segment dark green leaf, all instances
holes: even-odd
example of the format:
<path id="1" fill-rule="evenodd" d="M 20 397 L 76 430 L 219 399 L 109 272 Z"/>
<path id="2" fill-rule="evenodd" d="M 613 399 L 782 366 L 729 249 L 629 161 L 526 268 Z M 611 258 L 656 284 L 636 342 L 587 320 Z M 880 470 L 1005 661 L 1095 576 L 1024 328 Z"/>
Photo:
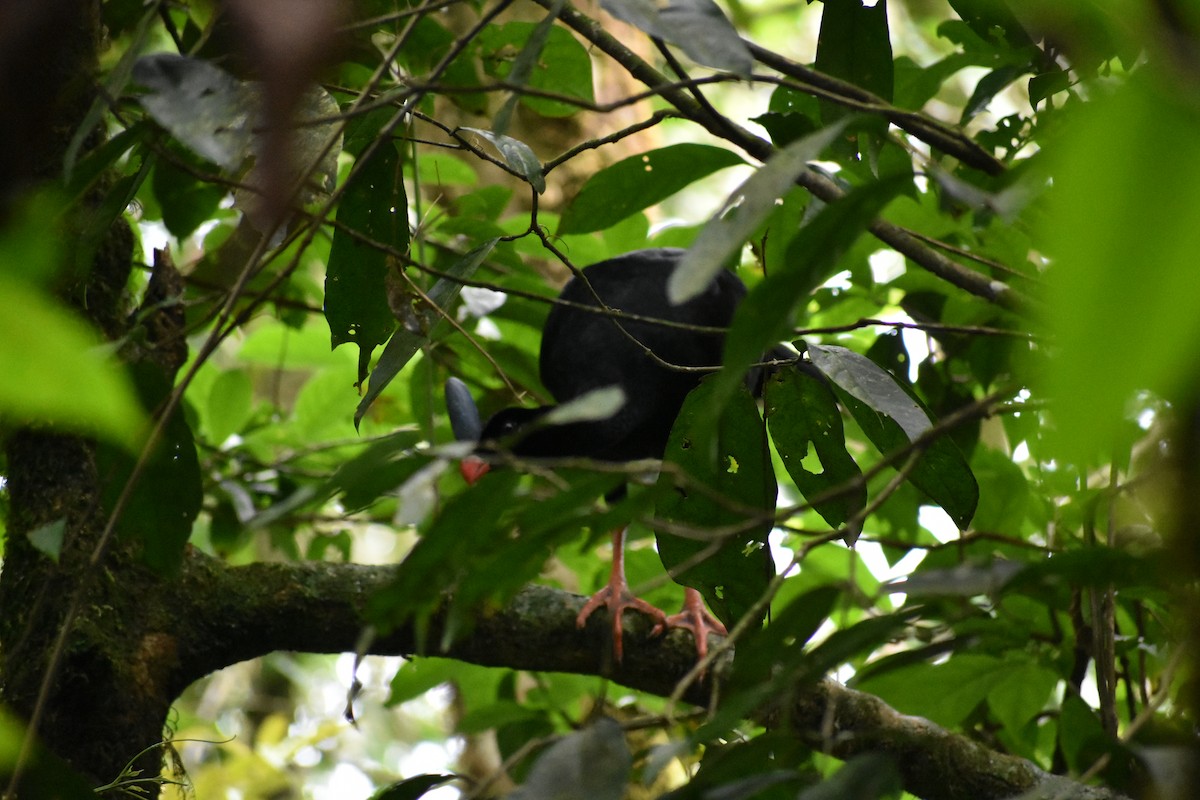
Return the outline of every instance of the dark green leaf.
<path id="1" fill-rule="evenodd" d="M 888 101 L 892 100 L 893 86 L 893 68 L 886 0 L 880 0 L 871 7 L 855 0 L 825 0 L 823 7 L 815 64 L 816 68 L 822 72 L 854 84 Z M 824 121 L 830 122 L 847 114 L 846 109 L 825 103 L 822 107 Z"/>
<path id="2" fill-rule="evenodd" d="M 402 326 L 393 333 L 370 376 L 367 389 L 355 412 L 354 421 L 356 428 L 373 402 L 442 324 L 444 315 L 462 290 L 462 281 L 470 278 L 495 247 L 497 240 L 492 239 L 470 251 L 446 270 L 446 277 L 440 278 L 426 294 L 436 308 L 422 307 L 417 313 L 418 332 Z"/>
<path id="3" fill-rule="evenodd" d="M 971 97 L 964 108 L 958 124 L 965 125 L 976 115 L 984 110 L 996 95 L 1024 74 L 1030 71 L 1030 67 L 1026 65 L 1003 66 L 992 71 L 979 80 Z"/>
<path id="4" fill-rule="evenodd" d="M 562 216 L 559 227 L 559 234 L 585 233 L 604 229 L 637 212 L 656 204 L 702 178 L 719 170 L 745 163 L 742 159 L 728 149 L 707 145 L 685 143 L 670 146 L 627 158 L 602 170 L 589 178 Z"/>
<path id="5" fill-rule="evenodd" d="M 382 142 L 345 190 L 337 212 L 339 227 L 335 230 L 329 256 L 325 287 L 325 315 L 330 328 L 332 348 L 351 341 L 358 345 L 363 364 L 375 347 L 387 340 L 397 322 L 388 305 L 385 279 L 388 268 L 388 254 L 380 249 L 380 245 L 402 252 L 407 249 L 409 237 L 405 191 L 398 153 L 391 142 Z"/>
<path id="6" fill-rule="evenodd" d="M 203 499 L 202 478 L 193 435 L 181 409 L 177 408 L 167 421 L 162 433 L 130 495 L 117 524 L 118 534 L 141 543 L 143 559 L 152 567 L 162 572 L 171 572 L 177 569 Z M 136 459 L 126 452 L 103 444 L 97 451 L 97 470 L 104 480 L 103 500 L 106 510 L 111 513 L 133 470 Z M 137 390 L 147 411 L 159 408 L 171 391 L 171 387 L 156 367 L 144 363 L 133 368 Z"/>
<path id="7" fill-rule="evenodd" d="M 920 456 L 909 475 L 909 481 L 945 510 L 960 528 L 967 528 L 973 518 L 979 497 L 979 487 L 962 453 L 952 439 L 948 435 L 935 438 Z M 871 441 L 885 455 L 909 446 L 909 438 L 893 419 L 880 413 L 843 390 L 839 385 L 836 390 L 843 404 L 847 408 Z"/>
<path id="8" fill-rule="evenodd" d="M 371 796 L 371 800 L 415 800 L 426 795 L 431 790 L 457 779 L 454 775 L 425 774 L 406 779 L 383 788 Z"/>
<path id="9" fill-rule="evenodd" d="M 1071 73 L 1066 70 L 1057 70 L 1036 75 L 1030 78 L 1028 85 L 1030 104 L 1035 108 L 1042 101 L 1059 92 L 1068 90 L 1071 84 Z"/>
<path id="10" fill-rule="evenodd" d="M 847 451 L 841 413 L 832 390 L 818 379 L 800 370 L 783 369 L 770 376 L 764 387 L 765 412 L 771 435 L 785 467 L 800 491 L 809 502 L 834 489 L 845 490 L 849 483 L 861 478 L 861 470 Z M 867 503 L 866 483 L 860 483 L 850 491 L 841 491 L 838 495 L 813 504 L 815 509 L 833 528 L 843 525 Z M 820 463 L 818 471 L 807 470 L 802 460 L 808 455 L 810 443 Z"/>
<path id="11" fill-rule="evenodd" d="M 202 223 L 211 218 L 219 203 L 226 193 L 226 188 L 199 180 L 173 165 L 165 159 L 159 159 L 155 166 L 152 179 L 152 187 L 161 208 L 163 221 L 172 235 L 181 240 L 191 235 Z"/>
<path id="12" fill-rule="evenodd" d="M 732 686 L 742 688 L 754 686 L 770 679 L 779 662 L 781 652 L 793 654 L 798 658 L 803 647 L 830 615 L 842 593 L 836 586 L 822 586 L 802 594 L 793 600 L 781 611 L 775 614 L 766 629 L 754 632 L 739 649 Z"/>
<path id="13" fill-rule="evenodd" d="M 674 523 L 696 529 L 701 538 L 686 538 L 662 532 L 657 537 L 660 557 L 676 581 L 700 590 L 717 616 L 731 626 L 759 599 L 774 571 L 766 537 L 772 526 L 770 519 L 748 522 L 747 515 L 768 514 L 775 508 L 776 488 L 762 420 L 752 397 L 744 390 L 736 394 L 717 422 L 715 436 L 704 437 L 713 448 L 701 447 L 697 427 L 706 423 L 715 381 L 706 380 L 688 396 L 675 424 L 664 455 L 665 461 L 677 465 L 688 479 L 677 486 L 669 470 L 661 474 L 658 486 L 664 491 L 673 486 L 656 510 L 659 516 Z M 723 539 L 712 554 L 676 573 L 685 563 L 699 556 L 717 541 L 703 533 L 736 524 L 747 526 Z"/>
<path id="14" fill-rule="evenodd" d="M 1033 44 L 1029 35 L 1004 0 L 949 0 L 950 5 L 964 22 L 981 38 L 995 44 L 1003 44 L 1015 49 L 1027 47 Z"/>

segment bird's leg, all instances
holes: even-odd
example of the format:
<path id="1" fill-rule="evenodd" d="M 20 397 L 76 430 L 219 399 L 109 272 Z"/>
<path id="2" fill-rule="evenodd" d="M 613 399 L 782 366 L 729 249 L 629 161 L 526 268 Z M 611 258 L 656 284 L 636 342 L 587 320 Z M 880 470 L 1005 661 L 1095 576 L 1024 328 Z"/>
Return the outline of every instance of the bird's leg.
<path id="1" fill-rule="evenodd" d="M 576 621 L 577 627 L 583 628 L 589 616 L 602 606 L 608 609 L 613 631 L 614 652 L 617 663 L 622 660 L 623 654 L 621 621 L 624 610 L 631 608 L 638 610 L 652 617 L 655 622 L 654 633 L 660 633 L 665 629 L 666 617 L 664 612 L 632 594 L 626 581 L 624 569 L 624 547 L 627 528 L 623 527 L 613 531 L 613 544 L 612 567 L 608 584 L 589 599 L 578 615 Z"/>
<path id="2" fill-rule="evenodd" d="M 703 659 L 707 652 L 707 638 L 710 633 L 728 635 L 725 626 L 707 610 L 699 592 L 694 588 L 686 587 L 683 609 L 678 613 L 666 618 L 666 626 L 686 629 L 691 631 L 695 641 L 698 658 Z"/>

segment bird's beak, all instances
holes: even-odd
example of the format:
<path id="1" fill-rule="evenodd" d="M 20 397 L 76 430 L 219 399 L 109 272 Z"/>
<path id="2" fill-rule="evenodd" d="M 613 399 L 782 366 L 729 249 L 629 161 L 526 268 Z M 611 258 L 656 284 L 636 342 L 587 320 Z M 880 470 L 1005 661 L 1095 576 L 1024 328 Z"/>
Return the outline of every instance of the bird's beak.
<path id="1" fill-rule="evenodd" d="M 469 486 L 472 486 L 490 470 L 490 464 L 477 456 L 471 455 L 462 459 L 459 466 L 461 474 Z"/>

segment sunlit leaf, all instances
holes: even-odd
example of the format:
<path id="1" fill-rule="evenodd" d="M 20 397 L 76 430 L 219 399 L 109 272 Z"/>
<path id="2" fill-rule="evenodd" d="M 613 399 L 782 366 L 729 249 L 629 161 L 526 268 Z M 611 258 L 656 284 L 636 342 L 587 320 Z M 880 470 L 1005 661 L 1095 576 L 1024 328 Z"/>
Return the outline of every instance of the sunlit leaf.
<path id="1" fill-rule="evenodd" d="M 719 170 L 745 163 L 738 155 L 724 148 L 684 142 L 626 158 L 598 172 L 587 181 L 563 214 L 559 227 L 560 234 L 583 233 L 604 229 L 637 212 L 662 201 L 700 179 Z"/>
<path id="2" fill-rule="evenodd" d="M 703 292 L 711 283 L 716 274 L 742 246 L 747 238 L 775 207 L 776 200 L 791 188 L 797 177 L 808 168 L 807 163 L 816 158 L 841 132 L 845 125 L 839 124 L 821 130 L 790 145 L 777 153 L 729 196 L 721 208 L 703 228 L 700 235 L 676 268 L 668 285 L 668 296 L 672 303 L 680 304 Z"/>
<path id="3" fill-rule="evenodd" d="M 849 483 L 861 477 L 861 471 L 847 450 L 840 409 L 831 390 L 817 378 L 800 370 L 782 369 L 767 379 L 764 389 L 765 412 L 772 439 L 789 474 L 806 499 L 810 501 L 831 490 L 846 488 Z M 866 505 L 866 485 L 861 483 L 851 490 L 814 504 L 815 509 L 831 526 L 839 527 Z M 809 452 L 810 444 L 819 460 L 820 471 L 810 471 L 802 462 Z"/>
<path id="4" fill-rule="evenodd" d="M 1070 461 L 1112 451 L 1127 405 L 1137 390 L 1154 390 L 1170 398 L 1193 398 L 1200 353 L 1200 317 L 1189 299 L 1197 297 L 1195 255 L 1200 249 L 1200 157 L 1194 110 L 1147 74 L 1078 111 L 1062 135 L 1047 146 L 1046 155 L 1054 159 L 1054 184 L 1042 231 L 1054 268 L 1048 275 L 1046 324 L 1055 345 L 1042 379 L 1054 402 L 1058 455 Z M 1121 335 L 1115 324 L 1136 320 L 1136 335 Z"/>
<path id="5" fill-rule="evenodd" d="M 125 374 L 99 345 L 97 335 L 72 314 L 31 285 L 8 275 L 0 275 L 0 341 L 0 373 L 6 377 L 0 383 L 0 411 L 14 418 L 56 425 L 68 430 L 94 434 L 131 449 L 146 420 Z M 21 247 L 6 236 L 0 239 L 0 262 L 9 263 L 9 247 Z M 55 248 L 52 238 L 47 238 L 41 257 L 52 258 Z"/>
<path id="6" fill-rule="evenodd" d="M 140 58 L 133 67 L 133 81 L 149 90 L 139 98 L 141 103 L 160 125 L 199 155 L 231 172 L 237 169 L 251 153 L 253 137 L 250 92 L 241 82 L 208 61 L 166 53 L 159 53 Z"/>

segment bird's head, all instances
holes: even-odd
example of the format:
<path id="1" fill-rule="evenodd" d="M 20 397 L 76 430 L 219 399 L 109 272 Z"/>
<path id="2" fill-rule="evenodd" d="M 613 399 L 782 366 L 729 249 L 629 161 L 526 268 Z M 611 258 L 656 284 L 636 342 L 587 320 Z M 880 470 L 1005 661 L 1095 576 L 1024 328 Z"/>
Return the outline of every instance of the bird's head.
<path id="1" fill-rule="evenodd" d="M 503 450 L 511 452 L 521 444 L 528 434 L 537 430 L 536 422 L 548 412 L 549 408 L 533 408 L 513 407 L 500 410 L 483 425 L 476 405 L 466 386 L 461 380 L 452 377 L 447 380 L 445 388 L 447 411 L 456 440 L 477 443 L 476 452 L 463 458 L 460 462 L 460 473 L 469 485 L 473 485 L 492 468 L 485 457 Z"/>

